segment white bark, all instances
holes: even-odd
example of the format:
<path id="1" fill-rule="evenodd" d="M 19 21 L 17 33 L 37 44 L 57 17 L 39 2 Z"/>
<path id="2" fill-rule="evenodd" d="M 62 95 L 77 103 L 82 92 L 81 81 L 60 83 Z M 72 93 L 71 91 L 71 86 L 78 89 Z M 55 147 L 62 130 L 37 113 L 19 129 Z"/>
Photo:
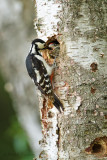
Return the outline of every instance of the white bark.
<path id="1" fill-rule="evenodd" d="M 54 1 L 42 0 L 36 0 L 36 5 L 37 17 L 34 24 L 37 31 L 38 38 L 40 38 L 44 40 L 48 40 L 46 39 L 51 36 L 59 34 L 58 33 L 58 27 L 57 25 L 60 20 L 58 16 L 56 16 L 60 14 L 61 6 L 59 3 L 55 3 Z M 51 124 L 51 128 L 49 125 L 49 127 L 46 131 L 44 128 L 44 126 L 43 125 L 44 134 L 47 134 L 43 137 L 45 142 L 46 143 L 42 143 L 41 145 L 42 149 L 46 152 L 41 152 L 41 158 L 42 156 L 44 160 L 47 155 L 49 160 L 54 160 L 58 159 L 58 148 L 57 144 L 58 138 L 58 134 L 56 133 L 58 129 L 57 123 L 58 125 L 57 118 L 57 113 L 58 113 L 56 109 L 54 108 L 53 107 L 52 112 L 55 115 L 51 118 L 48 118 L 46 123 Z M 41 102 L 41 107 L 42 109 L 43 105 Z M 42 122 L 43 120 L 41 116 Z"/>
<path id="2" fill-rule="evenodd" d="M 57 16 L 60 15 L 61 7 L 60 3 L 58 3 L 52 0 L 50 1 L 46 0 L 42 1 L 44 0 L 36 0 L 35 4 L 36 3 L 35 7 L 36 5 L 37 18 L 36 18 L 34 23 L 35 27 L 36 31 L 37 29 L 37 34 L 39 38 L 41 38 L 45 40 L 47 40 L 47 36 L 48 37 L 52 36 L 56 34 L 57 36 L 58 32 L 58 25 L 57 25 L 60 20 L 61 19 Z"/>

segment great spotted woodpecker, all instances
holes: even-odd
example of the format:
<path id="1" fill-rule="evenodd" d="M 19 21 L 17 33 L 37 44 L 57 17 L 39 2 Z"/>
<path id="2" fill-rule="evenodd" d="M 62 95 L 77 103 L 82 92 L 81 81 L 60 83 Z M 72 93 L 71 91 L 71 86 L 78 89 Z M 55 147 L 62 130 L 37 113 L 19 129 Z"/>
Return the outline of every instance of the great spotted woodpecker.
<path id="1" fill-rule="evenodd" d="M 53 66 L 50 67 L 46 62 L 44 58 L 43 59 L 41 52 L 39 51 L 46 49 L 50 49 L 50 47 L 46 47 L 44 41 L 40 39 L 36 39 L 32 41 L 31 48 L 29 53 L 26 59 L 26 67 L 29 75 L 34 82 L 35 84 L 41 92 L 42 94 L 49 98 L 55 107 L 61 112 L 61 110 L 64 110 L 63 107 L 62 103 L 60 101 L 56 95 L 54 94 L 50 80 L 50 76 L 52 72 L 53 68 Z"/>

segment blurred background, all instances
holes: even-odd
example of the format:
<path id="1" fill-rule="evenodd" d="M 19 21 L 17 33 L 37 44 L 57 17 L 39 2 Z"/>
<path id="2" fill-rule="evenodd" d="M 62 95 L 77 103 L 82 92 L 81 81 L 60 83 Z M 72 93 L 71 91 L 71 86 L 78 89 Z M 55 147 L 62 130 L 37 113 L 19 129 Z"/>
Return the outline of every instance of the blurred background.
<path id="1" fill-rule="evenodd" d="M 42 137 L 40 123 L 39 115 L 38 98 L 36 93 L 36 89 L 30 78 L 27 73 L 25 65 L 25 60 L 30 48 L 30 44 L 33 39 L 36 38 L 36 32 L 34 29 L 33 21 L 35 16 L 34 1 L 32 0 L 29 1 L 25 0 L 0 0 L 0 160 L 31 160 L 40 153 L 40 147 L 38 142 Z"/>

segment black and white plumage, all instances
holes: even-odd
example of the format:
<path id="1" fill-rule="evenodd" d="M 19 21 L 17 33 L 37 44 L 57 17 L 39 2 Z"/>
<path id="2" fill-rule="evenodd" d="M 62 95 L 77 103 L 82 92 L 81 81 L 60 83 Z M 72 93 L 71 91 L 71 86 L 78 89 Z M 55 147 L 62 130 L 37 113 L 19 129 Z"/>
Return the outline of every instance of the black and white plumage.
<path id="1" fill-rule="evenodd" d="M 26 59 L 26 67 L 29 75 L 34 82 L 37 87 L 38 85 L 38 89 L 42 92 L 41 93 L 49 98 L 52 102 L 55 107 L 61 112 L 61 108 L 63 111 L 63 106 L 62 104 L 56 95 L 54 94 L 50 80 L 50 76 L 52 72 L 53 68 L 54 67 L 50 67 L 46 62 L 44 58 L 42 57 L 41 52 L 38 51 L 45 49 L 46 49 L 45 46 L 45 42 L 43 40 L 39 39 L 35 39 L 32 43 L 31 49 Z"/>

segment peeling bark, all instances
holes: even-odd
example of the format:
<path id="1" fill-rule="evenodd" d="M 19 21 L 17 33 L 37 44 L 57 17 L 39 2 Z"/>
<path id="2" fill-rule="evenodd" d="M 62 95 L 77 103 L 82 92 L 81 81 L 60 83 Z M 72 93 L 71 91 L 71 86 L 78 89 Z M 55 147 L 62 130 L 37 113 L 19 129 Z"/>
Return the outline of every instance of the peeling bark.
<path id="1" fill-rule="evenodd" d="M 78 160 L 99 159 L 99 153 L 102 159 L 103 160 L 106 155 L 106 147 L 102 149 L 98 145 L 94 145 L 94 147 L 99 147 L 100 152 L 97 152 L 95 155 L 92 151 L 92 142 L 96 142 L 95 140 L 100 137 L 105 137 L 107 134 L 107 117 L 106 119 L 107 112 L 106 105 L 107 93 L 106 88 L 107 84 L 106 77 L 107 79 L 106 62 L 107 61 L 106 50 L 107 50 L 106 43 L 107 36 L 106 31 L 106 0 L 99 1 L 88 0 L 65 1 L 61 0 L 57 1 L 48 1 L 36 0 L 37 18 L 35 22 L 35 28 L 37 29 L 38 37 L 47 40 L 47 37 L 51 37 L 55 35 L 57 39 L 60 44 L 60 52 L 59 56 L 56 61 L 58 66 L 55 70 L 54 81 L 54 90 L 63 102 L 65 110 L 61 114 L 56 112 L 55 108 L 49 110 L 54 114 L 54 118 L 49 118 L 47 115 L 47 124 L 51 122 L 51 129 L 46 131 L 43 139 L 44 143 L 42 145 L 45 154 L 39 159 L 58 160 Z M 43 108 L 42 97 L 40 101 L 40 108 Z M 86 150 L 91 145 L 90 155 Z M 36 27 L 38 23 L 39 28 Z M 105 145 L 107 143 L 104 141 Z M 57 130 L 58 136 L 56 133 Z"/>

